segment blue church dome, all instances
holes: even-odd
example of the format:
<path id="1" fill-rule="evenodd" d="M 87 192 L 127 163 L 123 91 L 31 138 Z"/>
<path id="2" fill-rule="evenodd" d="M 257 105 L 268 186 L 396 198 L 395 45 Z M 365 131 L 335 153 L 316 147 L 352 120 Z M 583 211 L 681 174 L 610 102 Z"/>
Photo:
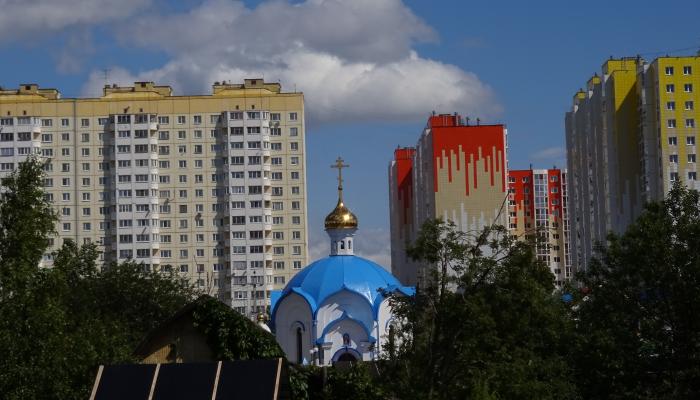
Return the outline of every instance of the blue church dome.
<path id="1" fill-rule="evenodd" d="M 358 228 L 358 219 L 343 202 L 342 168 L 348 167 L 339 156 L 332 168 L 338 168 L 338 202 L 334 210 L 326 217 L 324 226 L 330 240 L 330 256 L 315 261 L 297 273 L 281 291 L 270 292 L 271 308 L 271 327 L 290 361 L 302 364 L 309 360 L 316 365 L 329 365 L 340 360 L 376 360 L 381 352 L 393 319 L 391 305 L 386 300 L 387 294 L 396 293 L 411 296 L 415 294 L 415 288 L 403 286 L 392 274 L 376 263 L 354 255 L 355 243 L 355 234 Z"/>
<path id="2" fill-rule="evenodd" d="M 274 310 L 276 302 L 293 292 L 305 298 L 314 314 L 321 304 L 329 297 L 343 290 L 353 292 L 366 299 L 371 306 L 375 310 L 384 297 L 382 292 L 390 292 L 399 291 L 407 295 L 414 295 L 414 288 L 402 286 L 398 280 L 381 266 L 369 260 L 353 255 L 336 255 L 323 258 L 314 262 L 296 274 L 283 290 L 272 299 L 272 309 Z"/>

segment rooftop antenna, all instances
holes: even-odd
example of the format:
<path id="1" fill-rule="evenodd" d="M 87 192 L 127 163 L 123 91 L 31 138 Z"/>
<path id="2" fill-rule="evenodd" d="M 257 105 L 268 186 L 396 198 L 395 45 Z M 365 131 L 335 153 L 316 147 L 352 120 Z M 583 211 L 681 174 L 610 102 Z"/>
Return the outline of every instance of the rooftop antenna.
<path id="1" fill-rule="evenodd" d="M 106 69 L 102 69 L 104 82 L 105 86 L 107 85 L 109 77 L 109 73 L 111 72 L 111 69 L 105 68 Z"/>

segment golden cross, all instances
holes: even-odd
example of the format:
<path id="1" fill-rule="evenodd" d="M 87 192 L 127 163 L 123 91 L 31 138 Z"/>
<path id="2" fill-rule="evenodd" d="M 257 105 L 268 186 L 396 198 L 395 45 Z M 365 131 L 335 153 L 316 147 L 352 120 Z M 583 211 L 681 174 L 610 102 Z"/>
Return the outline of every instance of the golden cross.
<path id="1" fill-rule="evenodd" d="M 346 164 L 344 164 L 344 160 L 340 157 L 338 157 L 335 163 L 336 164 L 331 165 L 331 168 L 337 168 L 338 170 L 338 184 L 339 196 L 342 196 L 342 181 L 343 183 L 342 174 L 342 169 L 350 167 L 350 165 Z"/>

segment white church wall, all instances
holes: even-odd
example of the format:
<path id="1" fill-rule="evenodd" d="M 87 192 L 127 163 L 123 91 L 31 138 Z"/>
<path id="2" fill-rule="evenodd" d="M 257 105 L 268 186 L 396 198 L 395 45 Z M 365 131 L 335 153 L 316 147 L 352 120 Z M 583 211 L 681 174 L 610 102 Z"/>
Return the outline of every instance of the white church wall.
<path id="1" fill-rule="evenodd" d="M 348 319 L 343 319 L 328 326 L 325 337 L 324 343 L 331 343 L 330 347 L 324 347 L 325 352 L 324 357 L 327 364 L 332 363 L 341 353 L 348 352 L 356 356 L 358 353 L 365 362 L 371 359 L 369 339 L 365 330 L 358 322 Z M 348 334 L 349 340 L 348 345 L 344 344 L 344 335 Z"/>
<path id="2" fill-rule="evenodd" d="M 292 293 L 281 300 L 275 314 L 275 334 L 278 342 L 285 353 L 289 361 L 294 363 L 298 361 L 297 339 L 296 334 L 298 326 L 302 328 L 302 355 L 310 363 L 310 351 L 314 345 L 313 340 L 313 319 L 310 307 L 304 298 L 295 293 Z"/>
<path id="3" fill-rule="evenodd" d="M 360 321 L 370 329 L 372 335 L 372 331 L 375 324 L 372 309 L 368 301 L 363 297 L 356 293 L 348 291 L 342 291 L 327 298 L 320 306 L 317 312 L 316 318 L 319 329 L 318 335 L 320 335 L 323 327 L 340 318 L 346 313 L 348 317 Z"/>
<path id="4" fill-rule="evenodd" d="M 378 342 L 377 349 L 380 354 L 384 349 L 384 344 L 388 341 L 388 337 L 389 323 L 391 322 L 392 316 L 391 308 L 388 300 L 384 299 L 381 303 L 379 307 L 378 312 L 377 325 L 375 334 Z"/>

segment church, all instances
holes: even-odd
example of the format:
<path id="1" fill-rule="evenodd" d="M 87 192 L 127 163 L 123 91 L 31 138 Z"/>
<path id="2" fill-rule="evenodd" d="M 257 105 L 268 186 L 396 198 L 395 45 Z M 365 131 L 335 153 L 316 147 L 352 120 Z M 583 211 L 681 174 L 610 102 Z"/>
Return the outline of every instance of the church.
<path id="1" fill-rule="evenodd" d="M 338 168 L 338 199 L 336 207 L 325 219 L 325 229 L 329 237 L 330 250 L 329 256 L 313 262 L 297 274 L 282 291 L 274 292 L 272 298 L 270 326 L 290 362 L 323 366 L 331 365 L 338 361 L 370 361 L 378 358 L 387 339 L 387 334 L 392 323 L 392 314 L 387 295 L 396 292 L 409 296 L 415 293 L 414 288 L 402 286 L 400 282 L 382 266 L 354 254 L 354 240 L 358 227 L 358 219 L 346 206 L 343 201 L 342 168 L 347 167 L 339 157 L 333 168 Z"/>

